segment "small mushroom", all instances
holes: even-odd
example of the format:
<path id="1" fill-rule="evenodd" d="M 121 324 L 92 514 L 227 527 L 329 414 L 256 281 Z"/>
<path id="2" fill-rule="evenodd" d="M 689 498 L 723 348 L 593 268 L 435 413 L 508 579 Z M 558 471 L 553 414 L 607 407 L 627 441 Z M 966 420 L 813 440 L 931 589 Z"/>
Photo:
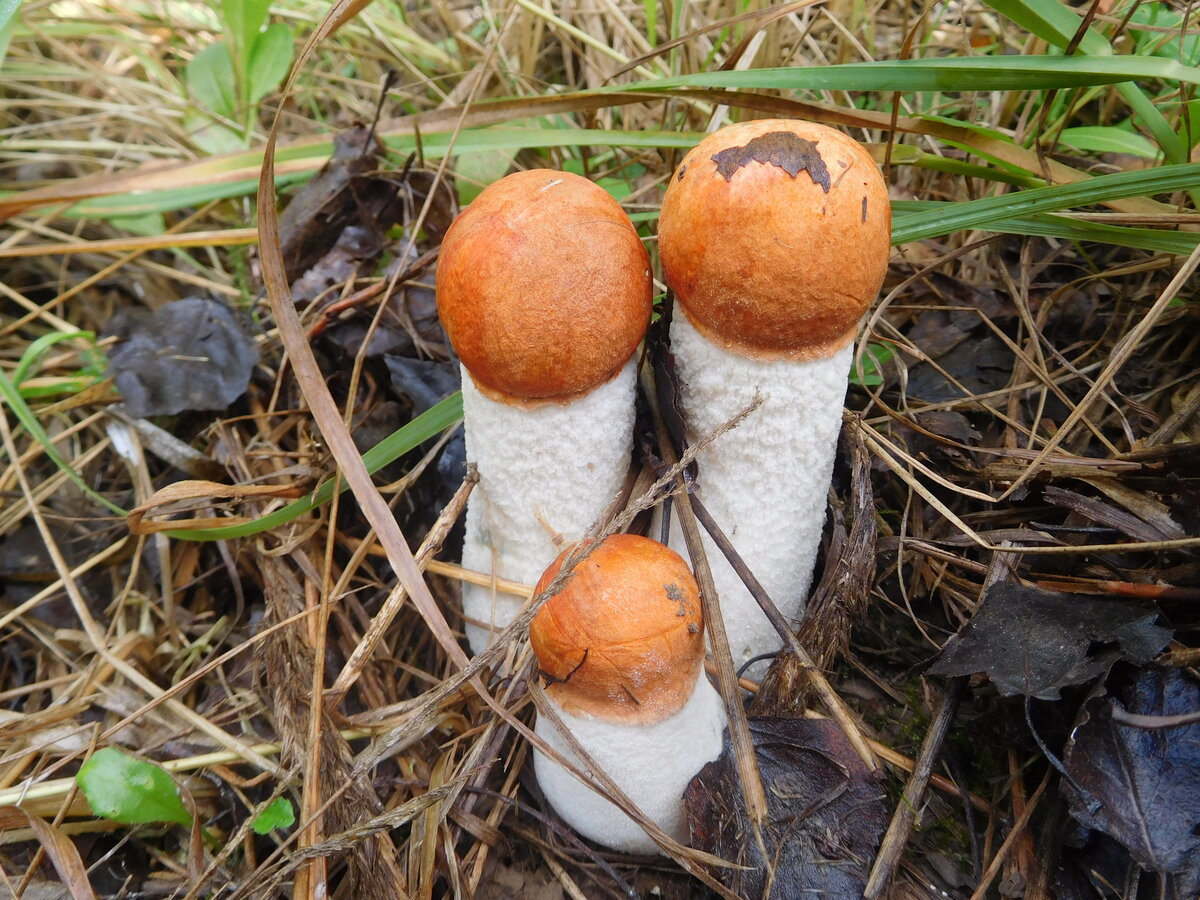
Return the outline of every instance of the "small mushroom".
<path id="1" fill-rule="evenodd" d="M 442 243 L 436 281 L 439 315 L 463 368 L 462 382 L 467 459 L 476 465 L 480 479 L 467 506 L 463 566 L 521 583 L 531 583 L 557 555 L 561 542 L 580 538 L 620 491 L 631 461 L 635 371 L 632 358 L 649 321 L 652 283 L 648 256 L 634 227 L 618 203 L 588 179 L 560 171 L 532 170 L 509 175 L 486 188 L 453 222 Z M 467 636 L 473 652 L 480 653 L 519 610 L 520 600 L 468 583 L 462 588 Z"/>
<path id="2" fill-rule="evenodd" d="M 686 428 L 692 437 L 706 435 L 761 397 L 759 409 L 699 454 L 698 496 L 786 618 L 802 616 L 821 536 L 854 339 L 860 319 L 880 288 L 890 254 L 890 208 L 886 186 L 873 160 L 860 144 L 831 128 L 795 120 L 758 120 L 724 128 L 707 137 L 687 154 L 672 177 L 660 212 L 659 245 L 665 278 L 678 300 L 670 334 Z M 710 542 L 706 543 L 735 664 L 778 649 L 781 640 L 733 570 Z M 671 546 L 683 545 L 677 528 Z"/>
<path id="3" fill-rule="evenodd" d="M 684 559 L 664 545 L 644 537 L 618 534 L 608 537 L 575 567 L 565 587 L 545 604 L 531 623 L 530 640 L 546 684 L 546 696 L 563 724 L 593 760 L 653 822 L 678 841 L 687 841 L 682 793 L 693 776 L 721 752 L 726 715 L 720 697 L 705 677 L 702 609 L 697 586 Z M 534 769 L 544 795 L 562 818 L 583 836 L 614 849 L 637 853 L 660 852 L 656 844 L 629 816 L 539 751 L 534 754 Z M 539 718 L 534 731 L 568 759 L 576 760 L 559 730 L 545 718 Z M 566 551 L 543 573 L 536 590 L 547 588 L 562 566 Z"/>

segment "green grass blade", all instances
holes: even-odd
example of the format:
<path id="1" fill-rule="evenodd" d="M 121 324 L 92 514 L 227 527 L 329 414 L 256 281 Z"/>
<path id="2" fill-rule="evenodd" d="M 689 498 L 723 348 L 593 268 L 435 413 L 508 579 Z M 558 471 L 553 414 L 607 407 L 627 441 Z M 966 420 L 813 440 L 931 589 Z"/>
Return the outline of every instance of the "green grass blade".
<path id="1" fill-rule="evenodd" d="M 1075 36 L 1082 22 L 1080 15 L 1071 8 L 1058 0 L 986 0 L 987 5 L 1006 18 L 1056 47 L 1065 48 Z M 1089 28 L 1081 40 L 1078 49 L 1089 56 L 1111 55 L 1113 51 L 1108 41 L 1101 35 Z"/>
<path id="2" fill-rule="evenodd" d="M 1059 238 L 1072 241 L 1108 244 L 1179 255 L 1189 255 L 1200 241 L 1200 233 L 1172 231 L 1111 225 L 1099 222 L 1084 221 L 1057 215 L 1042 213 L 1030 216 L 1001 219 L 988 223 L 985 229 L 994 232 Z M 892 206 L 895 216 L 894 225 L 899 225 L 908 215 L 935 210 L 946 210 L 955 204 L 929 201 L 894 201 Z"/>
<path id="3" fill-rule="evenodd" d="M 1051 214 L 1039 214 L 1029 217 L 1001 220 L 987 227 L 992 230 L 1023 235 L 1053 237 L 1079 242 L 1100 243 L 1184 256 L 1189 255 L 1200 241 L 1200 233 L 1156 230 L 1112 225 L 1096 222 L 1078 220 Z"/>
<path id="4" fill-rule="evenodd" d="M 42 336 L 31 343 L 23 353 L 11 376 L 11 383 L 19 388 L 22 382 L 33 373 L 41 357 L 54 345 L 67 340 L 82 339 L 92 342 L 95 337 L 94 333 L 89 331 L 78 331 L 74 332 L 53 332 Z"/>
<path id="5" fill-rule="evenodd" d="M 409 422 L 362 455 L 368 472 L 373 473 L 456 423 L 462 416 L 462 400 L 460 392 L 456 392 Z M 254 521 L 237 525 L 198 530 L 168 530 L 162 533 L 179 540 L 206 541 L 223 540 L 245 537 L 285 525 L 332 499 L 335 491 L 345 491 L 347 484 L 343 481 L 327 481 L 311 494 Z"/>
<path id="6" fill-rule="evenodd" d="M 1126 197 L 1151 195 L 1193 188 L 1200 183 L 1200 162 L 1178 165 L 1169 165 L 1147 170 L 1117 173 L 1070 184 L 1037 188 L 961 203 L 950 204 L 945 208 L 905 215 L 893 223 L 893 242 L 904 243 L 971 228 L 989 228 L 992 223 L 1002 220 L 1103 202 Z"/>
<path id="7" fill-rule="evenodd" d="M 0 400 L 12 410 L 17 419 L 30 435 L 42 448 L 47 457 L 74 483 L 86 494 L 109 511 L 122 516 L 126 515 L 126 511 L 94 490 L 70 465 L 60 454 L 41 425 L 36 416 L 7 375 L 0 370 Z"/>
<path id="8" fill-rule="evenodd" d="M 1059 49 L 1067 48 L 1082 24 L 1082 19 L 1078 13 L 1058 0 L 989 0 L 988 5 L 999 13 Z M 1136 116 L 1153 135 L 1169 162 L 1182 163 L 1188 159 L 1184 144 L 1154 102 L 1136 83 L 1122 83 L 1117 90 Z M 1078 51 L 1091 57 L 1113 57 L 1114 50 L 1104 36 L 1089 27 L 1079 42 Z"/>
<path id="9" fill-rule="evenodd" d="M 483 128 L 463 131 L 453 145 L 455 154 L 592 146 L 661 148 L 666 147 L 688 149 L 705 135 L 691 132 L 637 131 L 543 127 Z M 143 190 L 82 200 L 61 214 L 69 218 L 118 218 L 173 211 L 217 200 L 253 194 L 257 188 L 257 176 L 231 179 L 206 177 L 207 173 L 192 171 L 199 182 L 188 186 Z M 288 153 L 280 151 L 279 159 L 294 163 L 312 161 L 305 171 L 288 172 L 275 179 L 279 188 L 305 180 L 328 159 L 332 149 L 331 141 L 306 143 Z M 451 132 L 424 132 L 420 137 L 425 158 L 438 159 L 450 149 Z M 255 151 L 220 158 L 221 171 L 257 170 L 261 163 L 261 154 Z M 398 155 L 405 156 L 417 148 L 415 135 L 384 136 L 385 145 Z"/>
<path id="10" fill-rule="evenodd" d="M 615 86 L 607 90 L 657 90 L 692 87 L 786 90 L 929 91 L 1048 90 L 1154 79 L 1200 84 L 1200 70 L 1167 58 L 1126 56 L 1028 56 L 962 57 L 867 62 L 824 66 L 771 68 L 705 73 L 644 81 L 628 86 Z"/>

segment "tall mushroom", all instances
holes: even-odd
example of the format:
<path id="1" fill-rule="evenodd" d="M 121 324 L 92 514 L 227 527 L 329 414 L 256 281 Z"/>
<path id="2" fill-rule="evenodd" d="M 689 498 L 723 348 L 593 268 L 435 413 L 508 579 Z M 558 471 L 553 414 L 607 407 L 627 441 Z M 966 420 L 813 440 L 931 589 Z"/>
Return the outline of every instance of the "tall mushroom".
<path id="1" fill-rule="evenodd" d="M 693 776 L 721 752 L 725 716 L 722 701 L 703 673 L 704 640 L 698 588 L 683 558 L 665 546 L 642 536 L 611 535 L 575 567 L 566 586 L 543 606 L 529 628 L 531 643 L 547 683 L 546 694 L 559 718 L 585 751 L 653 822 L 678 841 L 688 838 L 681 794 Z M 641 853 L 659 852 L 657 846 L 630 817 L 539 751 L 534 756 L 535 774 L 546 797 L 564 820 L 584 836 L 617 850 Z M 558 728 L 540 717 L 534 731 L 568 759 L 576 759 Z M 537 591 L 544 590 L 557 575 L 566 555 L 565 551 L 538 580 Z"/>
<path id="2" fill-rule="evenodd" d="M 620 491 L 631 457 L 635 376 L 633 356 L 649 321 L 652 283 L 648 256 L 631 222 L 616 201 L 589 180 L 564 172 L 533 170 L 508 175 L 486 188 L 454 221 L 442 242 L 436 280 L 439 315 L 461 363 L 467 460 L 476 464 L 480 479 L 467 508 L 463 566 L 526 584 L 533 581 L 558 553 L 560 541 L 579 539 Z M 481 652 L 518 611 L 521 602 L 487 588 L 464 584 L 463 601 L 471 650 Z"/>
<path id="3" fill-rule="evenodd" d="M 738 426 L 717 439 L 699 455 L 699 497 L 786 618 L 803 614 L 820 540 L 855 333 L 861 317 L 881 287 L 890 251 L 890 208 L 886 186 L 873 160 L 861 145 L 834 129 L 797 120 L 755 120 L 724 128 L 705 138 L 687 154 L 671 178 L 660 213 L 659 245 L 664 274 L 678 301 L 670 332 L 686 428 L 694 437 L 707 434 L 761 397 L 762 405 Z M 730 565 L 707 543 L 734 660 L 739 663 L 779 648 L 780 639 Z M 671 545 L 683 544 L 676 528 Z"/>

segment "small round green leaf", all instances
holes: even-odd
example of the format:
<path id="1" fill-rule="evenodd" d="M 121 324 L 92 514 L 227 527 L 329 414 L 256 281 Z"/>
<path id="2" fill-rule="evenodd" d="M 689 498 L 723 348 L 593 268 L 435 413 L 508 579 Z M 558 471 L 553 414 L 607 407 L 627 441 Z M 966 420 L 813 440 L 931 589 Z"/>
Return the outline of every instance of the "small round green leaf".
<path id="1" fill-rule="evenodd" d="M 177 786 L 171 776 L 161 767 L 110 747 L 99 750 L 81 768 L 76 777 L 76 782 L 96 815 L 124 824 L 138 824 L 170 822 L 190 827 L 192 820 L 180 797 Z"/>
<path id="2" fill-rule="evenodd" d="M 264 835 L 277 828 L 287 828 L 295 823 L 295 812 L 292 804 L 286 797 L 278 797 L 260 812 L 253 820 L 252 827 L 257 834 Z"/>

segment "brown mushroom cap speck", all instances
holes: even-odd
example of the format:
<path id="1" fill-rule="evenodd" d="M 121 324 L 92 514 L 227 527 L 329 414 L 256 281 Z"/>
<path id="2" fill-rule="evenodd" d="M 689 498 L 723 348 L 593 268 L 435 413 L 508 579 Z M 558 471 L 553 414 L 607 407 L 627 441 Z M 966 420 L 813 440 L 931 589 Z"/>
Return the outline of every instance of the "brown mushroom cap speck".
<path id="1" fill-rule="evenodd" d="M 550 170 L 531 170 L 508 175 L 486 188 L 454 221 L 442 242 L 436 280 L 439 315 L 455 350 L 479 388 L 495 398 L 521 401 L 564 400 L 592 389 L 612 378 L 631 357 L 643 335 L 650 316 L 652 283 L 648 256 L 629 218 L 607 192 L 581 176 Z"/>
<path id="2" fill-rule="evenodd" d="M 705 650 L 702 612 L 697 585 L 686 563 L 677 553 L 656 541 L 634 535 L 616 534 L 609 537 L 575 567 L 566 586 L 540 609 L 530 626 L 531 643 L 548 683 L 546 693 L 567 712 L 626 723 L 651 724 L 666 719 L 684 706 L 696 685 Z M 570 547 L 542 575 L 534 591 L 541 592 L 558 573 Z"/>
<path id="3" fill-rule="evenodd" d="M 760 358 L 825 359 L 852 340 L 859 320 L 875 297 L 883 280 L 890 251 L 890 206 L 885 184 L 871 156 L 855 141 L 832 128 L 797 120 L 770 119 L 730 126 L 710 135 L 688 153 L 672 177 L 663 202 L 659 230 L 659 246 L 665 277 L 693 325 L 714 343 L 732 351 Z"/>

